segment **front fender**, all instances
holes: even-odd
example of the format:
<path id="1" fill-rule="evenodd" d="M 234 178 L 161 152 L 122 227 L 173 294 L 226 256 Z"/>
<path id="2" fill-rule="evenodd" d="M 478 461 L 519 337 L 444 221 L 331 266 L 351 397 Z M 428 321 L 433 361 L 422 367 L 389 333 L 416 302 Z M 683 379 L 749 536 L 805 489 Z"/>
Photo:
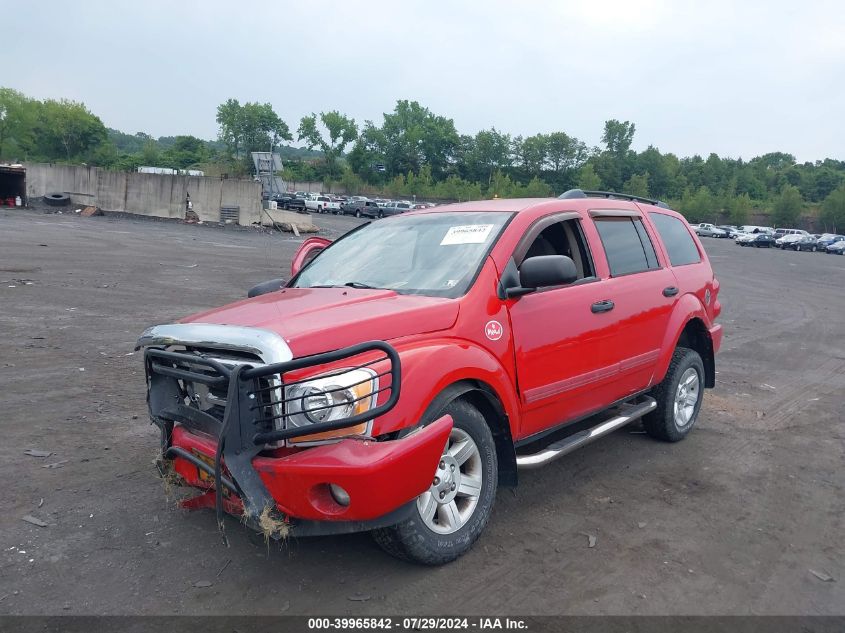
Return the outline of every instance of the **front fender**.
<path id="1" fill-rule="evenodd" d="M 517 436 L 519 416 L 518 398 L 508 372 L 495 356 L 488 351 L 466 340 L 454 338 L 440 338 L 433 340 L 394 344 L 402 362 L 402 391 L 399 401 L 393 410 L 375 421 L 373 431 L 374 436 L 389 433 L 417 424 L 423 417 L 432 401 L 448 386 L 457 382 L 470 380 L 484 383 L 490 387 L 499 398 L 510 423 L 512 436 Z"/>
<path id="2" fill-rule="evenodd" d="M 660 348 L 661 352 L 650 384 L 657 384 L 662 381 L 667 372 L 676 347 L 683 331 L 689 321 L 696 318 L 701 320 L 709 330 L 713 325 L 707 314 L 705 307 L 698 297 L 692 294 L 684 294 L 676 303 L 665 331 L 663 340 Z"/>

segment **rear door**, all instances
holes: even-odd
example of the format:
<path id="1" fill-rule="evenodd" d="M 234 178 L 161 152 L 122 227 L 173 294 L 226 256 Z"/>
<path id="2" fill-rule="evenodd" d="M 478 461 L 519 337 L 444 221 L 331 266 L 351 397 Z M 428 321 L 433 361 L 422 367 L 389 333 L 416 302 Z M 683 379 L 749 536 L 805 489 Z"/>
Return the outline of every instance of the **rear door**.
<path id="1" fill-rule="evenodd" d="M 507 301 L 514 345 L 519 391 L 523 409 L 519 440 L 607 406 L 612 397 L 605 390 L 614 367 L 612 339 L 618 326 L 616 314 L 594 309 L 606 296 L 605 284 L 596 276 L 592 256 L 583 232 L 581 215 L 573 212 L 556 214 L 542 218 L 531 226 L 513 254 L 513 263 L 518 268 L 529 257 L 548 255 L 564 255 L 573 258 L 579 279 L 571 285 L 542 288 L 532 293 Z"/>
<path id="2" fill-rule="evenodd" d="M 649 387 L 672 311 L 680 293 L 675 276 L 655 247 L 656 239 L 640 212 L 598 209 L 590 212 L 592 223 L 591 237 L 597 242 L 593 249 L 602 255 L 597 267 L 602 278 L 604 309 L 614 316 L 614 330 L 610 339 L 610 349 L 605 350 L 609 358 L 610 374 L 606 388 L 609 401 L 620 400 Z"/>

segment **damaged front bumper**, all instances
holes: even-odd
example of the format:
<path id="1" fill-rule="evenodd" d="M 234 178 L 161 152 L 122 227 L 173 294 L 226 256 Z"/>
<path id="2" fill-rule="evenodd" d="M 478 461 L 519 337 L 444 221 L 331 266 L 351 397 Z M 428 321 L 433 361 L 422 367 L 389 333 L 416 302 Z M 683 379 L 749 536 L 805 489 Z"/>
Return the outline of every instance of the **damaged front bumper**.
<path id="1" fill-rule="evenodd" d="M 400 439 L 380 441 L 370 437 L 352 437 L 308 448 L 286 446 L 296 438 L 357 427 L 389 411 L 398 401 L 401 377 L 398 353 L 387 343 L 374 341 L 311 357 L 270 364 L 226 361 L 190 347 L 150 346 L 144 352 L 151 420 L 161 428 L 163 469 L 171 469 L 186 483 L 206 491 L 183 505 L 187 507 L 215 507 L 221 532 L 223 512 L 239 515 L 243 521 L 270 536 L 324 534 L 365 530 L 398 523 L 413 509 L 413 500 L 428 488 L 453 423 L 447 416 Z M 370 409 L 347 417 L 300 426 L 291 424 L 286 413 L 292 399 L 286 397 L 286 388 L 309 380 L 295 377 L 310 368 L 347 366 L 357 358 L 360 367 L 377 368 L 379 381 Z M 221 415 L 220 408 L 203 410 L 196 399 L 196 386 L 215 392 L 215 403 L 226 402 Z"/>
<path id="2" fill-rule="evenodd" d="M 413 434 L 400 439 L 380 442 L 364 439 L 344 439 L 335 443 L 304 449 L 283 457 L 256 456 L 251 463 L 285 523 L 285 532 L 299 536 L 309 536 L 363 531 L 395 524 L 405 519 L 412 510 L 414 500 L 428 488 L 452 427 L 452 418 L 445 416 Z M 186 484 L 209 490 L 184 504 L 188 508 L 215 507 L 212 458 L 216 451 L 216 441 L 193 433 L 178 425 L 173 431 L 172 444 L 166 453 L 175 471 Z M 227 491 L 223 498 L 223 509 L 233 515 L 244 516 L 247 524 L 260 531 L 268 531 L 260 522 L 261 516 L 247 516 L 241 496 L 244 492 L 225 475 L 222 480 Z M 332 492 L 332 485 L 346 494 L 343 506 Z"/>

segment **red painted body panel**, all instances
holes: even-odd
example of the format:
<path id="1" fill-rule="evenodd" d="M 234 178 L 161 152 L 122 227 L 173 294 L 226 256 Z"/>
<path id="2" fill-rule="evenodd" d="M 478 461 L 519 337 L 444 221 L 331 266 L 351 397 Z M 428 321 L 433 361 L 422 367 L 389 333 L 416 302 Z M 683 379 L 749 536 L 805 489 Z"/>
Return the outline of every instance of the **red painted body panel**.
<path id="1" fill-rule="evenodd" d="M 305 240 L 296 253 L 291 263 L 291 277 L 295 276 L 302 267 L 308 262 L 310 257 L 322 250 L 332 243 L 330 239 L 319 237 L 312 237 Z"/>
<path id="2" fill-rule="evenodd" d="M 710 334 L 715 353 L 720 346 L 723 331 L 713 321 L 719 314 L 718 285 L 699 239 L 691 232 L 702 262 L 673 268 L 648 214 L 658 212 L 681 218 L 673 212 L 623 200 L 592 199 L 498 200 L 444 206 L 411 214 L 463 211 L 500 211 L 515 214 L 479 270 L 475 283 L 462 298 L 450 299 L 398 294 L 392 291 L 337 288 L 286 289 L 192 316 L 185 321 L 257 326 L 281 333 L 297 358 L 377 338 L 390 342 L 400 354 L 402 366 L 402 394 L 395 408 L 373 422 L 372 435 L 379 436 L 418 424 L 429 405 L 448 386 L 461 381 L 480 382 L 500 400 L 515 441 L 600 409 L 662 381 L 681 333 L 690 319 L 699 319 Z M 372 442 L 354 440 L 254 459 L 254 464 L 282 510 L 300 518 L 335 520 L 365 520 L 390 511 L 426 489 L 452 421 L 441 422 L 403 440 Z M 549 213 L 577 212 L 592 259 L 597 280 L 502 300 L 497 297 L 497 283 L 519 242 L 532 225 Z M 589 212 L 598 209 L 640 213 L 658 256 L 659 269 L 612 278 L 599 235 Z M 323 484 L 337 482 L 350 492 L 354 503 L 342 514 L 332 514 L 337 510 Z M 214 453 L 212 441 L 181 431 L 173 440 L 208 454 Z M 612 312 L 592 313 L 591 304 L 607 298 L 615 302 Z M 177 457 L 177 468 L 181 474 L 197 469 Z M 323 248 L 326 242 L 312 239 L 305 242 L 302 249 Z M 664 297 L 664 288 L 678 286 L 677 296 Z M 307 257 L 303 250 L 294 259 L 295 270 Z"/>
<path id="3" fill-rule="evenodd" d="M 443 330 L 452 326 L 458 314 L 458 304 L 455 300 L 409 295 L 401 295 L 389 290 L 366 290 L 347 288 L 287 288 L 191 316 L 182 322 L 229 324 L 259 327 L 279 333 L 286 340 L 296 358 L 336 349 L 375 338 L 390 340 L 402 336 Z"/>
<path id="4" fill-rule="evenodd" d="M 450 416 L 444 416 L 416 433 L 399 440 L 380 442 L 356 439 L 347 439 L 289 454 L 284 457 L 255 457 L 252 463 L 282 512 L 289 516 L 304 519 L 334 521 L 364 521 L 380 517 L 416 498 L 429 487 L 453 424 Z M 173 431 L 172 445 L 212 458 L 217 444 L 210 438 L 190 433 L 178 426 Z M 200 479 L 198 468 L 179 457 L 174 460 L 176 471 L 191 485 L 207 487 L 207 483 Z M 348 491 L 350 502 L 345 508 L 334 501 L 327 487 L 333 482 Z"/>

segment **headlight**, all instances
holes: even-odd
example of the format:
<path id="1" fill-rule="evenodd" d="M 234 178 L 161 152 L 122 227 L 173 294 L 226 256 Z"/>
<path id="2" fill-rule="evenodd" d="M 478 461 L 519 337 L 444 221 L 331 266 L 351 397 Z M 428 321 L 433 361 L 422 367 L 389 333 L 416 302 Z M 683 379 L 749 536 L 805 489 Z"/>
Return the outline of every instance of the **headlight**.
<path id="1" fill-rule="evenodd" d="M 285 387 L 286 417 L 288 427 L 306 427 L 311 424 L 336 421 L 351 417 L 365 412 L 375 407 L 378 388 L 378 379 L 375 371 L 368 368 L 360 368 L 316 378 L 305 382 Z M 350 435 L 366 434 L 367 422 L 351 427 L 292 439 L 291 442 L 312 441 Z"/>

